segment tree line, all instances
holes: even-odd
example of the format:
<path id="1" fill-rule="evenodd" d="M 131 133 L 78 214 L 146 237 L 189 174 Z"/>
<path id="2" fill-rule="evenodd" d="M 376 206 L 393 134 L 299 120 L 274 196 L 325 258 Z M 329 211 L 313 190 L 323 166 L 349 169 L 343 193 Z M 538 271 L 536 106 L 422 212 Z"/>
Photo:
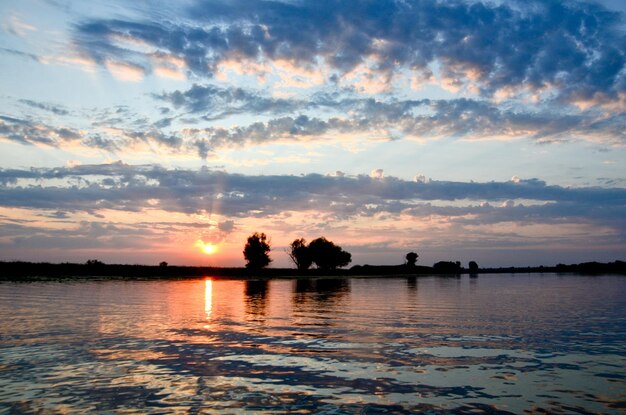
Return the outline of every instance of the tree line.
<path id="1" fill-rule="evenodd" d="M 303 271 L 308 270 L 314 263 L 317 268 L 325 270 L 332 270 L 346 266 L 352 261 L 352 255 L 331 241 L 322 236 L 308 243 L 304 238 L 299 238 L 293 241 L 289 246 L 288 255 L 298 270 Z M 270 264 L 272 260 L 269 255 L 271 250 L 270 241 L 265 233 L 256 232 L 247 238 L 247 242 L 244 247 L 243 255 L 246 262 L 246 268 L 253 269 L 260 269 L 265 267 Z"/>
<path id="2" fill-rule="evenodd" d="M 294 264 L 299 271 L 305 271 L 314 265 L 321 270 L 329 271 L 347 266 L 352 260 L 352 255 L 331 241 L 322 236 L 308 243 L 304 238 L 295 239 L 289 246 L 287 253 Z M 264 268 L 272 262 L 270 255 L 271 248 L 269 239 L 265 233 L 256 232 L 247 238 L 243 253 L 246 264 L 246 268 L 256 270 Z M 460 274 L 463 270 L 460 261 L 441 261 L 433 264 L 432 271 L 439 273 Z M 416 252 L 408 252 L 405 257 L 405 264 L 393 267 L 401 267 L 405 270 L 417 270 L 416 264 L 419 256 Z M 478 264 L 474 261 L 469 261 L 468 271 L 472 274 L 478 272 Z"/>

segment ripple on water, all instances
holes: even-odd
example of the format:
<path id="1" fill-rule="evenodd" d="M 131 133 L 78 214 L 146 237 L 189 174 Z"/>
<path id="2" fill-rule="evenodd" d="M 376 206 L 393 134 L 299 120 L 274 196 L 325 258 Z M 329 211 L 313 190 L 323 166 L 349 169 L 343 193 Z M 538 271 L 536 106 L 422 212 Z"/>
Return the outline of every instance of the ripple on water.
<path id="1" fill-rule="evenodd" d="M 0 320 L 0 413 L 120 412 L 151 413 L 326 413 L 330 414 L 487 413 L 622 413 L 625 408 L 626 326 L 625 278 L 605 277 L 514 276 L 501 275 L 467 278 L 271 280 L 250 282 L 221 280 L 0 284 L 0 314 L 9 317 Z"/>

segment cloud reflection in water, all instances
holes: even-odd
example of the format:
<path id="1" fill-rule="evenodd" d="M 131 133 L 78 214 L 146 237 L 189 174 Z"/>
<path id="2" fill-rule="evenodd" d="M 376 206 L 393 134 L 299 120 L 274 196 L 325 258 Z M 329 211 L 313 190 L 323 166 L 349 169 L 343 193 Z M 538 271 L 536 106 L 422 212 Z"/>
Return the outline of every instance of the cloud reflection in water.
<path id="1" fill-rule="evenodd" d="M 255 412 L 280 413 L 430 413 L 589 412 L 618 413 L 626 400 L 622 369 L 626 364 L 626 306 L 623 301 L 626 283 L 619 277 L 517 276 L 467 278 L 267 280 L 252 281 L 204 280 L 181 281 L 0 284 L 0 312 L 13 317 L 0 322 L 0 411 L 9 413 L 136 410 L 145 413 L 232 413 Z"/>

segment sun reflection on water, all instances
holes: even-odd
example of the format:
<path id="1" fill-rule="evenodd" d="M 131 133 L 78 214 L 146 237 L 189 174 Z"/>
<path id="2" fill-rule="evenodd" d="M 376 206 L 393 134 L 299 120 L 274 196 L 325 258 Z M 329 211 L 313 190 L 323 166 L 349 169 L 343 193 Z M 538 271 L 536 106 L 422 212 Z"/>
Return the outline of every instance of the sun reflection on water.
<path id="1" fill-rule="evenodd" d="M 213 281 L 210 279 L 206 279 L 205 282 L 205 309 L 206 317 L 210 322 L 211 316 L 213 303 L 212 299 L 213 293 Z"/>

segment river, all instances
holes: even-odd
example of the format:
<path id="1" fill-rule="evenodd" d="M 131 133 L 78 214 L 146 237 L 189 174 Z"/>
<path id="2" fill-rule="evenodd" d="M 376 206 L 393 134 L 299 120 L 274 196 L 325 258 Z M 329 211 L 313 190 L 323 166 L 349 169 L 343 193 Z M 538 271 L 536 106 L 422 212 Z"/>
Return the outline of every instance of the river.
<path id="1" fill-rule="evenodd" d="M 336 414 L 625 413 L 626 401 L 626 277 L 541 274 L 498 274 L 467 277 L 273 279 L 252 281 L 207 278 L 185 280 L 0 283 L 0 414 L 29 413 L 117 413 L 266 414 L 309 413 Z"/>

